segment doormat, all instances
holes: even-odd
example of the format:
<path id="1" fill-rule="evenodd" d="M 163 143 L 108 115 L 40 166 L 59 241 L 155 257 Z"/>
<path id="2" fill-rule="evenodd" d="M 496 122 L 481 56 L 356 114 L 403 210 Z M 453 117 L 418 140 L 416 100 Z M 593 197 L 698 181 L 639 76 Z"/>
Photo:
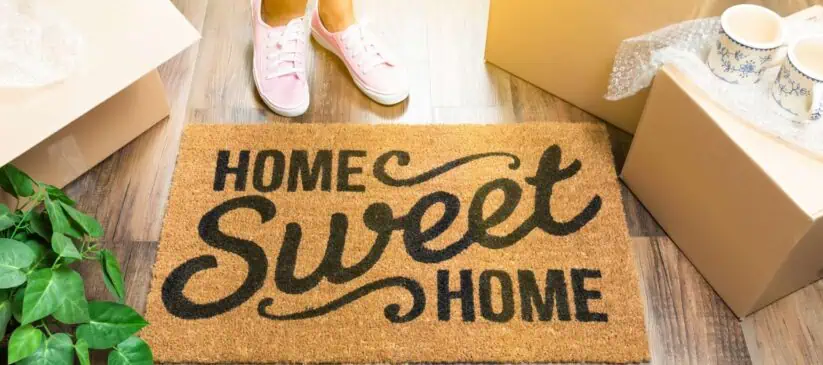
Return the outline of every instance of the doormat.
<path id="1" fill-rule="evenodd" d="M 308 125 L 277 124 L 257 126 L 195 125 L 186 128 L 174 178 L 147 307 L 148 326 L 141 335 L 151 344 L 157 362 L 233 363 L 238 362 L 271 363 L 531 362 L 640 362 L 649 358 L 641 303 L 618 184 L 605 126 L 587 123 L 546 123 L 484 126 Z"/>

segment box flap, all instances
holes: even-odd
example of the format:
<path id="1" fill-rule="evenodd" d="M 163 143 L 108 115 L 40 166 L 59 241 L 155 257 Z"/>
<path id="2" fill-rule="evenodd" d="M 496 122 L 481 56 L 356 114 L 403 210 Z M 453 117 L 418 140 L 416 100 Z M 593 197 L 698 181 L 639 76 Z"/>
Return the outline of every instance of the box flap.
<path id="1" fill-rule="evenodd" d="M 675 68 L 666 66 L 662 70 L 676 82 L 681 89 L 685 92 L 712 117 L 715 122 L 772 180 L 802 210 L 812 218 L 821 216 L 823 212 L 823 190 L 819 187 L 823 180 L 823 158 L 783 141 L 772 135 L 758 129 L 748 122 L 730 113 L 725 108 L 709 98 L 705 92 L 693 83 Z"/>
<path id="2" fill-rule="evenodd" d="M 66 16 L 69 23 L 81 33 L 85 42 L 84 60 L 79 68 L 68 78 L 58 83 L 35 89 L 0 89 L 0 165 L 6 164 L 136 81 L 199 39 L 199 34 L 169 0 L 73 0 L 66 2 L 53 2 L 56 12 Z"/>

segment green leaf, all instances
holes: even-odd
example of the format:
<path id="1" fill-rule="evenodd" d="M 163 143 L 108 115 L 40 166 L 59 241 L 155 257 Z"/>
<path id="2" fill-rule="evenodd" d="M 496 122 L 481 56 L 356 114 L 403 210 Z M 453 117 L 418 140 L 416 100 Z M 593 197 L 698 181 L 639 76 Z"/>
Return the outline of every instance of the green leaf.
<path id="1" fill-rule="evenodd" d="M 25 291 L 25 287 L 21 287 L 15 290 L 17 290 L 12 298 L 12 313 L 13 317 L 17 322 L 22 323 L 22 315 L 24 299 Z"/>
<path id="2" fill-rule="evenodd" d="M 63 278 L 68 274 L 67 270 L 53 270 L 49 268 L 39 269 L 30 274 L 27 286 L 25 292 L 23 307 L 23 319 L 22 324 L 27 324 L 45 317 L 55 312 L 60 305 L 64 298 L 64 289 L 58 284 L 66 280 Z"/>
<path id="3" fill-rule="evenodd" d="M 35 213 L 31 215 L 30 225 L 29 227 L 33 233 L 37 234 L 45 240 L 50 240 L 52 236 L 52 231 L 50 223 L 47 216 L 43 213 L 39 214 Z"/>
<path id="4" fill-rule="evenodd" d="M 11 215 L 10 213 L 6 212 L 7 213 L 0 212 L 0 231 L 2 231 L 11 227 L 15 226 L 15 221 Z"/>
<path id="5" fill-rule="evenodd" d="M 0 290 L 0 339 L 4 338 L 6 332 L 7 326 L 9 322 L 12 317 L 12 304 L 11 299 L 9 296 L 10 292 L 7 290 Z"/>
<path id="6" fill-rule="evenodd" d="M 32 179 L 27 175 L 12 165 L 8 164 L 0 168 L 0 187 L 7 192 L 15 197 L 28 197 L 34 194 L 34 190 L 32 184 Z"/>
<path id="7" fill-rule="evenodd" d="M 28 247 L 24 244 L 20 242 L 8 239 L 0 238 L 0 289 L 16 287 L 21 285 L 26 282 L 26 276 L 22 269 L 28 268 L 33 262 L 35 258 L 35 253 Z"/>
<path id="8" fill-rule="evenodd" d="M 74 358 L 74 352 L 71 338 L 66 333 L 57 333 L 46 340 L 37 350 L 33 355 L 21 361 L 19 364 L 24 365 L 72 365 Z"/>
<path id="9" fill-rule="evenodd" d="M 132 336 L 116 346 L 115 350 L 110 353 L 108 357 L 108 365 L 153 365 L 153 356 L 148 344 L 138 337 Z"/>
<path id="10" fill-rule="evenodd" d="M 28 357 L 35 353 L 42 343 L 44 338 L 43 332 L 29 324 L 17 328 L 12 334 L 9 341 L 8 356 L 8 363 L 11 364 Z"/>
<path id="11" fill-rule="evenodd" d="M 99 252 L 98 257 L 103 273 L 104 282 L 109 291 L 118 299 L 118 302 L 123 303 L 125 298 L 125 286 L 120 266 L 116 257 L 110 250 L 104 249 Z"/>
<path id="12" fill-rule="evenodd" d="M 30 248 L 34 255 L 34 259 L 32 265 L 29 267 L 36 268 L 40 265 L 47 256 L 47 252 L 45 247 L 36 240 L 29 240 L 23 243 Z"/>
<path id="13" fill-rule="evenodd" d="M 76 223 L 91 237 L 96 238 L 103 236 L 103 229 L 99 222 L 93 218 L 81 212 L 67 204 L 62 202 L 59 202 L 62 208 L 69 216 Z"/>
<path id="14" fill-rule="evenodd" d="M 81 365 L 90 365 L 89 352 L 88 343 L 82 339 L 78 339 L 75 345 L 74 344 L 76 354 L 78 358 Z"/>
<path id="15" fill-rule="evenodd" d="M 5 214 L 10 213 L 10 211 L 9 207 L 4 204 L 0 203 L 0 215 L 4 215 Z"/>
<path id="16" fill-rule="evenodd" d="M 62 209 L 60 208 L 59 203 L 53 201 L 47 197 L 45 201 L 45 206 L 47 211 L 48 217 L 52 227 L 53 232 L 64 233 L 69 233 L 72 229 L 69 222 Z"/>
<path id="17" fill-rule="evenodd" d="M 63 301 L 54 313 L 52 314 L 54 318 L 63 323 L 72 324 L 85 323 L 89 321 L 89 311 L 83 284 L 83 280 L 79 273 L 64 267 L 55 271 L 60 272 L 57 276 L 58 280 L 57 284 L 63 292 Z"/>
<path id="18" fill-rule="evenodd" d="M 66 195 L 62 190 L 52 185 L 44 184 L 46 192 L 51 199 L 73 206 L 77 203 Z"/>
<path id="19" fill-rule="evenodd" d="M 83 258 L 72 240 L 61 233 L 55 232 L 52 237 L 51 244 L 52 242 L 52 248 L 59 256 L 71 258 L 79 260 Z"/>
<path id="20" fill-rule="evenodd" d="M 138 313 L 131 308 L 125 305 L 112 302 L 93 301 L 89 303 L 90 322 L 79 326 L 76 331 L 77 338 L 85 340 L 91 349 L 104 349 L 112 347 L 125 340 L 148 324 Z"/>

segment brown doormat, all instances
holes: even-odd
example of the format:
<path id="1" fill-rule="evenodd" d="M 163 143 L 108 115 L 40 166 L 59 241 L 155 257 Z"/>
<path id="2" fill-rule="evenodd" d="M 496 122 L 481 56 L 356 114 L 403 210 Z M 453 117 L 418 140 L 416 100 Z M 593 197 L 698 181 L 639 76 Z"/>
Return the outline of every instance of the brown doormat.
<path id="1" fill-rule="evenodd" d="M 416 362 L 638 362 L 649 358 L 641 303 L 619 189 L 605 127 L 587 122 L 475 126 L 264 125 L 258 126 L 196 125 L 185 129 L 146 311 L 151 324 L 143 333 L 159 362 L 331 362 L 335 363 Z"/>

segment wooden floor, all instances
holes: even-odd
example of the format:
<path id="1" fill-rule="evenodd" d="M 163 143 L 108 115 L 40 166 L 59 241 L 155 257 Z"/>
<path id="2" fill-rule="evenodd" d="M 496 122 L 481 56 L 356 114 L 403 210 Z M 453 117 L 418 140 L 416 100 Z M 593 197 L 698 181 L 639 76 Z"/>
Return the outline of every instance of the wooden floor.
<path id="1" fill-rule="evenodd" d="M 182 128 L 187 123 L 447 123 L 468 122 L 477 123 L 597 120 L 592 116 L 483 61 L 484 39 L 489 0 L 355 0 L 359 14 L 369 17 L 388 39 L 396 40 L 396 52 L 406 61 L 411 73 L 411 99 L 398 107 L 380 107 L 361 94 L 348 77 L 344 65 L 315 45 L 310 64 L 312 106 L 301 118 L 287 119 L 275 116 L 262 105 L 254 90 L 250 72 L 251 36 L 248 0 L 172 0 L 194 25 L 203 32 L 202 42 L 160 67 L 173 108 L 170 117 L 68 187 L 70 194 L 78 198 L 82 209 L 92 212 L 105 223 L 107 244 L 117 252 L 126 270 L 129 303 L 143 310 Z M 646 320 L 654 364 L 823 364 L 823 282 L 814 284 L 739 322 L 628 190 L 624 189 L 624 199 L 645 301 Z M 622 164 L 632 137 L 611 127 L 612 140 L 618 169 Z M 91 294 L 105 296 L 102 282 L 92 282 Z"/>

